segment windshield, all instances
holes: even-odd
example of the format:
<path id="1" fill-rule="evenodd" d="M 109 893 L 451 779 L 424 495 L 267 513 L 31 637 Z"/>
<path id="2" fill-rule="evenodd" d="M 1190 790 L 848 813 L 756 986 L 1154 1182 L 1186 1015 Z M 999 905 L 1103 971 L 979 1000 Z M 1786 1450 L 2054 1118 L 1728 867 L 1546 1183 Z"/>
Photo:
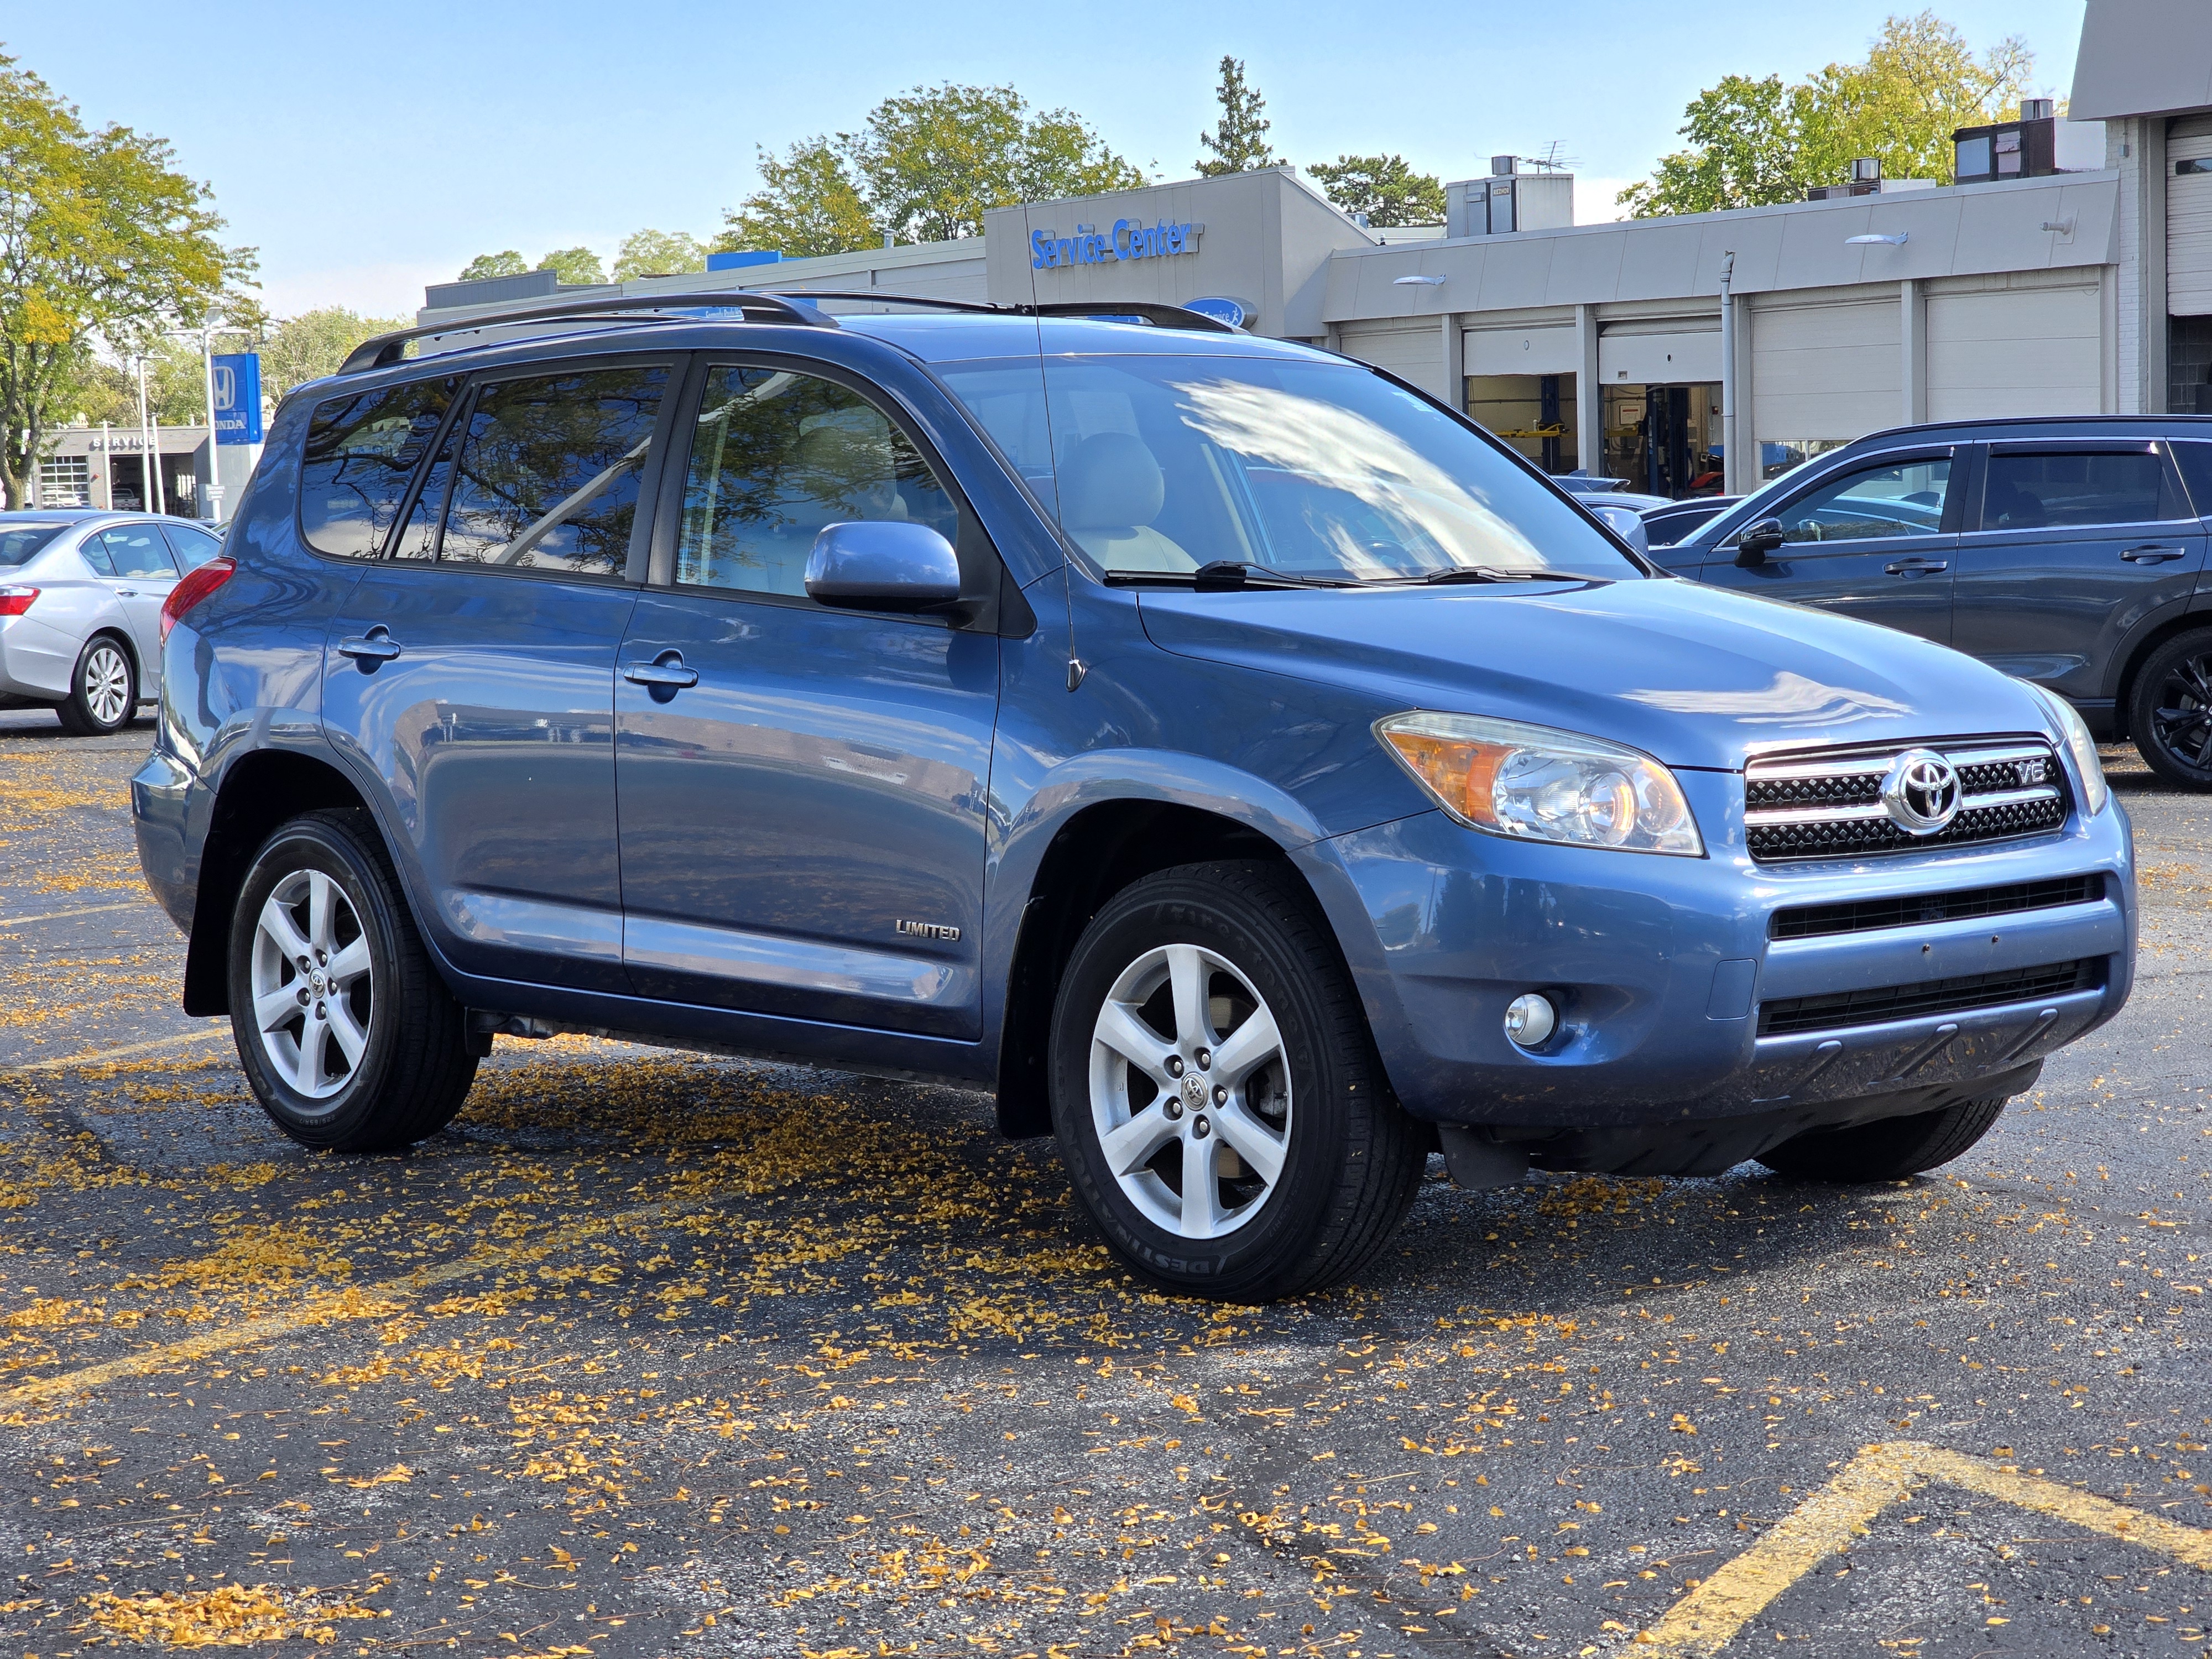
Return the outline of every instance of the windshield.
<path id="1" fill-rule="evenodd" d="M 1074 544 L 1106 573 L 1176 578 L 1221 561 L 1292 579 L 1339 582 L 1419 580 L 1455 570 L 1631 578 L 1639 570 L 1610 539 L 1495 446 L 1413 394 L 1355 365 L 1282 359 L 1115 356 L 1014 360 L 939 364 L 944 380 L 1027 478 Z"/>
<path id="2" fill-rule="evenodd" d="M 18 567 L 27 562 L 69 526 L 65 524 L 46 523 L 0 523 L 0 568 Z"/>

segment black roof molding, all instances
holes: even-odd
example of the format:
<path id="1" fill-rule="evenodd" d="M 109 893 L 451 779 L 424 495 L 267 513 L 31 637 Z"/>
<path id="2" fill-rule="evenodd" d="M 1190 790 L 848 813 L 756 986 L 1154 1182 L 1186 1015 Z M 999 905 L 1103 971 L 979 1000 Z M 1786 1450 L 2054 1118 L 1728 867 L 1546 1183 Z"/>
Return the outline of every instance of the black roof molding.
<path id="1" fill-rule="evenodd" d="M 406 344 L 417 340 L 522 323 L 578 319 L 673 320 L 656 313 L 706 307 L 738 311 L 750 321 L 836 328 L 836 320 L 813 307 L 773 294 L 748 290 L 605 296 L 490 311 L 434 325 L 424 325 L 375 336 L 358 345 L 337 371 L 340 376 L 387 367 L 402 360 Z"/>
<path id="2" fill-rule="evenodd" d="M 1135 318 L 1152 326 L 1226 333 L 1246 332 L 1214 317 L 1171 304 L 1103 299 L 1036 304 L 997 304 L 869 290 L 775 289 L 782 297 L 797 301 L 827 300 L 876 303 L 953 313 L 1004 316 Z"/>

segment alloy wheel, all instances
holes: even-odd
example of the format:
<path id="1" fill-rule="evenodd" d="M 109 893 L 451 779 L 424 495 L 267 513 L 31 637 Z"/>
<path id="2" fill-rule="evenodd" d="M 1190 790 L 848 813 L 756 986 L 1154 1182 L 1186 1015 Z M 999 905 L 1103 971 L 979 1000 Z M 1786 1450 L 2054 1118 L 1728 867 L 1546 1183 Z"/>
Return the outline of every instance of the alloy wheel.
<path id="1" fill-rule="evenodd" d="M 368 1044 L 375 982 L 371 952 L 354 905 L 337 880 L 319 869 L 303 869 L 287 876 L 271 892 L 258 916 L 250 973 L 254 1021 L 267 1060 L 278 1076 L 300 1096 L 322 1100 L 337 1094 L 357 1074 Z"/>
<path id="2" fill-rule="evenodd" d="M 105 641 L 96 644 L 86 659 L 83 673 L 84 703 L 101 725 L 112 727 L 120 725 L 131 711 L 131 672 L 129 665 L 119 647 Z"/>
<path id="3" fill-rule="evenodd" d="M 2153 699 L 2152 720 L 2154 740 L 2169 755 L 2182 764 L 2199 771 L 2212 772 L 2212 651 L 2183 658 L 2173 664 L 2162 679 Z"/>
<path id="4" fill-rule="evenodd" d="M 1217 1239 L 1245 1225 L 1263 1208 L 1283 1176 L 1291 1126 L 1291 1092 L 1280 1028 L 1249 980 L 1226 959 L 1200 946 L 1177 944 L 1150 949 L 1121 972 L 1103 1002 L 1094 1026 L 1089 1074 L 1091 1115 L 1106 1163 L 1127 1199 L 1153 1224 L 1188 1240 Z"/>

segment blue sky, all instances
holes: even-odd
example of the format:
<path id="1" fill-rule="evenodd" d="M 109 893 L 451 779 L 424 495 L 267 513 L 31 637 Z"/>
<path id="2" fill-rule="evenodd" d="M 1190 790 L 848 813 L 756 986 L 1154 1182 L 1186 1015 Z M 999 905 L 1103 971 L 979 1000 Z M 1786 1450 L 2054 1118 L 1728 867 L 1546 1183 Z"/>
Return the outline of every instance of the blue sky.
<path id="1" fill-rule="evenodd" d="M 425 282 L 449 279 L 474 252 L 515 246 L 533 260 L 547 249 L 584 242 L 606 254 L 641 225 L 709 234 L 756 181 L 755 148 L 857 125 L 880 97 L 927 82 L 1012 82 L 1036 105 L 1073 107 L 1122 155 L 1166 178 L 1189 176 L 1222 53 L 1239 55 L 1267 100 L 1277 149 L 1301 166 L 1348 152 L 1395 151 L 1445 179 L 1473 175 L 1492 152 L 1539 152 L 1556 140 L 1583 179 L 1578 216 L 1611 217 L 1610 195 L 1671 147 L 1687 100 L 1726 72 L 1799 77 L 1827 61 L 1862 57 L 1891 5 L 1715 0 L 1684 9 L 1621 3 L 1322 4 L 1299 0 L 1200 6 L 1156 0 L 1018 8 L 954 3 L 821 6 L 469 0 L 345 7 L 240 0 L 210 10 L 120 0 L 88 27 L 79 7 L 25 7 L 0 27 L 0 46 L 99 121 L 117 120 L 170 138 L 185 170 L 211 184 L 234 240 L 259 247 L 264 301 L 282 315 L 327 302 L 388 315 L 418 307 Z M 1979 46 L 2016 32 L 2035 50 L 2041 89 L 2065 94 L 2079 35 L 2083 0 L 1950 0 L 1936 8 Z"/>

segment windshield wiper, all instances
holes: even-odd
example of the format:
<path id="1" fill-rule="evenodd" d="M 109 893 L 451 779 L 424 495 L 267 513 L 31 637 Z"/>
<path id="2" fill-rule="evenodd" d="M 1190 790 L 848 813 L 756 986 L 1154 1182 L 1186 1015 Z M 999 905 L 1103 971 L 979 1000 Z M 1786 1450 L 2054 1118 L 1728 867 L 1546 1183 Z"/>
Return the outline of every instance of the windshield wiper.
<path id="1" fill-rule="evenodd" d="M 1484 566 L 1462 566 L 1434 571 L 1416 579 L 1425 585 L 1459 583 L 1504 583 L 1542 580 L 1601 580 L 1604 579 L 1581 577 L 1571 573 L 1546 569 L 1516 569 Z"/>
<path id="2" fill-rule="evenodd" d="M 1301 587 L 1340 588 L 1355 585 L 1349 580 L 1305 576 L 1273 569 L 1245 561 L 1215 560 L 1188 572 L 1109 568 L 1105 578 L 1112 585 L 1156 583 L 1189 586 L 1200 592 L 1273 587 L 1281 588 Z"/>

